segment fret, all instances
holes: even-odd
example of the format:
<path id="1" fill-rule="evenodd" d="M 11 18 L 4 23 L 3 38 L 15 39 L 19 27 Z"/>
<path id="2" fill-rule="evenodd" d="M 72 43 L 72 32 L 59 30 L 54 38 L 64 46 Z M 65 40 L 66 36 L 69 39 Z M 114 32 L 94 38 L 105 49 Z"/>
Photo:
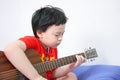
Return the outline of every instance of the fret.
<path id="1" fill-rule="evenodd" d="M 46 62 L 49 69 L 51 69 L 50 63 Z"/>
<path id="2" fill-rule="evenodd" d="M 39 64 L 35 64 L 34 67 L 38 70 L 36 71 L 41 72 L 41 68 L 37 68 L 39 67 Z M 41 65 L 41 67 L 42 67 L 42 66 Z"/>
<path id="3" fill-rule="evenodd" d="M 64 59 L 64 64 L 67 64 L 66 58 L 64 56 L 63 61 Z"/>
<path id="4" fill-rule="evenodd" d="M 60 67 L 60 60 L 56 60 L 57 62 L 57 67 Z"/>
<path id="5" fill-rule="evenodd" d="M 41 70 L 43 73 L 44 69 L 44 65 L 46 64 L 42 65 L 41 63 L 40 67 L 41 65 Z"/>
<path id="6" fill-rule="evenodd" d="M 44 71 L 47 71 L 49 69 L 46 63 L 43 64 L 44 67 Z"/>
<path id="7" fill-rule="evenodd" d="M 52 65 L 49 61 L 49 65 L 50 69 L 52 69 Z"/>
<path id="8" fill-rule="evenodd" d="M 42 70 L 45 71 L 46 71 L 46 65 L 48 65 L 44 63 L 43 66 Z"/>
<path id="9" fill-rule="evenodd" d="M 60 66 L 64 65 L 64 63 L 62 62 L 64 62 L 62 57 L 60 60 L 61 65 Z"/>
<path id="10" fill-rule="evenodd" d="M 55 59 L 53 63 L 53 60 L 52 62 L 54 66 L 54 68 L 57 68 L 57 61 Z"/>
<path id="11" fill-rule="evenodd" d="M 59 65 L 59 68 L 62 64 L 61 59 L 57 60 Z"/>
<path id="12" fill-rule="evenodd" d="M 56 67 L 59 67 L 59 60 L 56 60 Z"/>
<path id="13" fill-rule="evenodd" d="M 72 64 L 73 60 L 73 56 L 70 57 L 70 61 Z"/>
<path id="14" fill-rule="evenodd" d="M 63 58 L 60 60 L 61 64 L 61 65 L 65 65 L 64 62 Z"/>
<path id="15" fill-rule="evenodd" d="M 44 66 L 43 68 L 42 64 L 38 64 L 36 65 L 37 69 L 37 71 L 38 69 L 40 73 L 45 71 L 43 71 Z"/>
<path id="16" fill-rule="evenodd" d="M 43 66 L 40 66 L 43 64 L 38 64 L 37 68 L 39 69 L 39 72 L 43 72 L 43 68 L 42 70 Z M 38 68 L 38 66 L 39 66 L 39 67 Z"/>
<path id="17" fill-rule="evenodd" d="M 56 66 L 54 62 L 51 62 L 52 65 L 53 63 L 53 68 L 56 68 Z"/>
<path id="18" fill-rule="evenodd" d="M 44 67 L 46 71 L 47 69 L 48 71 L 49 67 L 48 64 L 46 63 L 48 62 L 43 62 L 45 63 L 41 65 L 46 66 Z"/>
<path id="19" fill-rule="evenodd" d="M 66 57 L 67 64 L 71 63 L 70 62 L 69 58 L 71 57 L 67 58 L 69 57 Z"/>
<path id="20" fill-rule="evenodd" d="M 51 69 L 55 69 L 53 67 L 53 64 L 50 62 L 49 62 Z"/>
<path id="21" fill-rule="evenodd" d="M 45 64 L 41 65 L 44 67 L 42 68 L 41 68 L 44 72 L 45 70 Z M 44 62 L 43 61 L 43 63 L 44 63 Z"/>
<path id="22" fill-rule="evenodd" d="M 51 69 L 55 68 L 53 67 L 53 63 L 51 62 L 49 62 Z"/>
<path id="23" fill-rule="evenodd" d="M 71 63 L 75 61 L 73 61 L 73 55 L 72 57 L 71 55 L 70 60 Z"/>
<path id="24" fill-rule="evenodd" d="M 62 58 L 62 64 L 65 65 L 66 63 L 65 58 Z"/>

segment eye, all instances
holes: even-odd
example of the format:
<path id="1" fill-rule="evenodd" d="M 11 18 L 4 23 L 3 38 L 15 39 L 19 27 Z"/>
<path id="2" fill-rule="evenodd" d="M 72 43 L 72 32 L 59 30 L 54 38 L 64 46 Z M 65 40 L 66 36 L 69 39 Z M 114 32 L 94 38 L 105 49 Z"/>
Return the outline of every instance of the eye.
<path id="1" fill-rule="evenodd" d="M 54 36 L 58 37 L 60 35 L 57 34 Z"/>

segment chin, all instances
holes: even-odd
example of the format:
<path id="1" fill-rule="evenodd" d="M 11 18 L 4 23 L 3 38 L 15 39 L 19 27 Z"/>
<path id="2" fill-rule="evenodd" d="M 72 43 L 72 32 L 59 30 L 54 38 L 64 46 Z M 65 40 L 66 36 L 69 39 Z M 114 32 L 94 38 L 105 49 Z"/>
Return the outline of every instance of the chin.
<path id="1" fill-rule="evenodd" d="M 48 46 L 52 48 L 57 48 L 59 45 L 60 44 L 56 44 L 54 45 Z"/>
<path id="2" fill-rule="evenodd" d="M 50 48 L 57 48 L 57 46 L 53 46 Z"/>
<path id="3" fill-rule="evenodd" d="M 55 46 L 50 46 L 53 48 L 57 48 L 58 45 L 53 45 Z"/>

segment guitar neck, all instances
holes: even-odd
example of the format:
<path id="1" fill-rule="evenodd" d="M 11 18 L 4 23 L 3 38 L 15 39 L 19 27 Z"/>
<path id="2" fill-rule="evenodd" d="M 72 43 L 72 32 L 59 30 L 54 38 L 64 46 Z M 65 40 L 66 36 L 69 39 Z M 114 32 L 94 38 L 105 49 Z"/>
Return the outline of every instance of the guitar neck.
<path id="1" fill-rule="evenodd" d="M 57 59 L 50 61 L 36 64 L 34 66 L 40 74 L 41 73 L 48 71 L 49 70 L 50 70 L 63 66 L 71 63 L 76 61 L 77 60 L 75 56 L 75 55 L 71 55 L 71 56 L 64 57 L 59 59 Z M 79 55 L 83 55 L 81 56 L 85 57 L 85 54 L 83 53 L 79 54 L 76 54 Z"/>
<path id="2" fill-rule="evenodd" d="M 76 60 L 76 55 L 81 55 L 87 59 L 90 59 L 98 56 L 96 52 L 96 49 L 90 49 L 84 52 L 85 53 L 80 53 L 78 54 L 65 57 L 57 59 L 51 61 L 39 63 L 34 65 L 34 66 L 40 74 L 41 73 L 57 68 L 68 64 L 69 64 L 76 61 L 77 59 Z"/>

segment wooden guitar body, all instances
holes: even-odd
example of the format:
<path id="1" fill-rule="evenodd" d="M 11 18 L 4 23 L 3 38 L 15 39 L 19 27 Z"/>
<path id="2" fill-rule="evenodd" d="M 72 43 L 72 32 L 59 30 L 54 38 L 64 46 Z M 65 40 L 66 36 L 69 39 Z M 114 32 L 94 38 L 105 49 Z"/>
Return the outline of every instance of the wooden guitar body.
<path id="1" fill-rule="evenodd" d="M 29 80 L 26 78 L 17 70 L 16 69 L 8 60 L 4 54 L 4 52 L 2 51 L 0 51 L 0 80 Z M 30 49 L 31 50 L 28 50 L 25 52 L 27 56 L 33 65 L 34 64 L 41 63 L 40 57 L 38 53 L 34 50 Z M 40 75 L 44 75 L 42 76 L 45 77 L 45 73 L 44 73 Z"/>

